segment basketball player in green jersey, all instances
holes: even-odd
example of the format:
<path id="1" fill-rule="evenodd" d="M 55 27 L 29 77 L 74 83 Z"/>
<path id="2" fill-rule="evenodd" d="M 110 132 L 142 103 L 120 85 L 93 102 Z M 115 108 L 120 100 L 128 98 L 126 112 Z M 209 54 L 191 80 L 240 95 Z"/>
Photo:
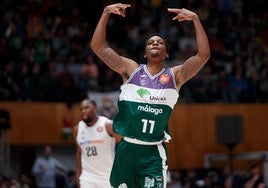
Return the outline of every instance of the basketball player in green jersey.
<path id="1" fill-rule="evenodd" d="M 118 112 L 113 121 L 113 128 L 115 132 L 123 136 L 117 148 L 110 179 L 111 185 L 115 188 L 162 188 L 166 187 L 167 158 L 166 151 L 163 142 L 169 138 L 167 123 L 173 108 L 177 101 L 179 94 L 179 90 L 184 83 L 197 74 L 199 70 L 203 67 L 210 57 L 210 50 L 208 40 L 205 32 L 197 14 L 186 9 L 179 9 L 169 8 L 166 10 L 177 15 L 172 20 L 183 21 L 192 21 L 195 29 L 197 46 L 197 53 L 185 61 L 184 64 L 168 68 L 163 67 L 165 60 L 169 55 L 166 40 L 159 34 L 154 34 L 147 39 L 145 46 L 145 52 L 144 56 L 147 60 L 147 64 L 140 64 L 128 58 L 121 56 L 114 50 L 109 47 L 106 42 L 106 27 L 111 14 L 116 14 L 125 17 L 125 10 L 131 6 L 127 4 L 116 3 L 105 7 L 102 15 L 97 25 L 90 44 L 92 49 L 98 57 L 112 69 L 121 75 L 124 82 L 121 89 L 118 101 Z"/>

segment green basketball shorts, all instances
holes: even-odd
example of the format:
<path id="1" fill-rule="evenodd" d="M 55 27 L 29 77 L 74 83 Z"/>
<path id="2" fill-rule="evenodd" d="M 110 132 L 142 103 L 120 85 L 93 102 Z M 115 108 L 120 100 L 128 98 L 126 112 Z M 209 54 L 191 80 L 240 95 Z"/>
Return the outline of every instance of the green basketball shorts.
<path id="1" fill-rule="evenodd" d="M 113 188 L 165 188 L 167 183 L 166 181 L 167 175 L 167 156 L 165 144 L 161 143 L 156 145 L 143 145 L 131 143 L 126 141 L 123 138 L 117 146 L 116 151 L 114 162 L 110 178 L 110 181 Z"/>

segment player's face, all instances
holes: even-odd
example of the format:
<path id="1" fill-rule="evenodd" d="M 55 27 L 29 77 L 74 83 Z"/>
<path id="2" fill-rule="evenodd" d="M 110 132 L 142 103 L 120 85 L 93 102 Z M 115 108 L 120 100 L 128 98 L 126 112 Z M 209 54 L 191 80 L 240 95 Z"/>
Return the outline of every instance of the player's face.
<path id="1" fill-rule="evenodd" d="M 146 47 L 145 57 L 152 57 L 152 58 L 156 57 L 160 57 L 164 59 L 167 57 L 168 57 L 168 55 L 166 51 L 166 47 L 164 39 L 158 36 L 153 36 L 147 40 Z"/>
<path id="2" fill-rule="evenodd" d="M 81 118 L 84 122 L 89 123 L 96 117 L 96 107 L 93 105 L 88 101 L 84 101 L 80 104 L 80 108 Z"/>

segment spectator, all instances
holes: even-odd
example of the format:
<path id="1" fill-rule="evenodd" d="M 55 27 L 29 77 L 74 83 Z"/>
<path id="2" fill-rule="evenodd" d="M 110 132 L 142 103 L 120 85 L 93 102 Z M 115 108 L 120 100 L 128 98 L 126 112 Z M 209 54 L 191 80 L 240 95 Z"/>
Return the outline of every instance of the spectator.
<path id="1" fill-rule="evenodd" d="M 183 181 L 182 180 L 181 172 L 178 170 L 174 170 L 176 171 L 171 172 L 171 182 L 169 184 L 169 188 L 182 188 Z"/>
<path id="2" fill-rule="evenodd" d="M 28 188 L 32 187 L 32 183 L 31 179 L 26 175 L 28 174 L 22 173 L 19 175 L 19 179 L 20 187 L 18 188 Z"/>
<path id="3" fill-rule="evenodd" d="M 66 179 L 66 183 L 65 188 L 78 188 L 76 181 L 76 172 L 72 170 L 70 170 L 67 172 Z"/>
<path id="4" fill-rule="evenodd" d="M 220 176 L 219 183 L 219 187 L 221 188 L 225 188 L 229 187 L 234 188 L 242 188 L 242 181 L 240 177 L 234 174 L 232 169 L 231 166 L 227 165 L 223 167 L 222 171 L 222 175 Z"/>
<path id="5" fill-rule="evenodd" d="M 35 177 L 36 184 L 38 188 L 56 188 L 56 176 L 58 173 L 59 172 L 66 172 L 66 169 L 64 165 L 59 162 L 56 158 L 52 156 L 52 150 L 51 146 L 45 146 L 44 148 L 43 155 L 38 157 L 35 161 L 33 166 L 32 169 L 32 173 Z"/>
<path id="6" fill-rule="evenodd" d="M 265 188 L 265 186 L 262 174 L 261 174 L 259 165 L 255 164 L 254 164 L 250 167 L 249 172 L 248 178 L 247 176 L 245 179 L 243 188 Z"/>

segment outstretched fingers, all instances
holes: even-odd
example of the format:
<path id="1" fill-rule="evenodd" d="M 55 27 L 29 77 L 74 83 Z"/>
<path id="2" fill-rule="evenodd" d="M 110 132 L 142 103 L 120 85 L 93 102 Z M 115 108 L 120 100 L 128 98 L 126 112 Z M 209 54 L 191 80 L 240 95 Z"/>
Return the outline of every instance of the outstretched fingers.
<path id="1" fill-rule="evenodd" d="M 183 9 L 172 8 L 168 8 L 167 10 L 172 13 L 174 13 L 178 15 L 174 17 L 173 16 L 173 20 L 183 21 L 186 20 L 193 20 L 196 15 L 194 12 L 188 10 L 183 8 Z"/>
<path id="2" fill-rule="evenodd" d="M 125 17 L 125 13 L 127 8 L 131 6 L 130 4 L 125 4 L 119 3 L 119 6 L 117 10 L 119 15 L 122 15 L 120 16 Z"/>
<path id="3" fill-rule="evenodd" d="M 132 5 L 128 4 L 116 3 L 118 4 L 114 4 L 107 7 L 109 7 L 109 12 L 114 14 L 121 15 L 123 17 L 125 17 L 125 13 L 127 8 L 131 6 Z"/>
<path id="4" fill-rule="evenodd" d="M 167 8 L 168 11 L 174 13 L 178 14 L 182 12 L 182 9 L 176 8 Z"/>
<path id="5" fill-rule="evenodd" d="M 168 8 L 167 10 L 172 13 L 174 13 L 178 15 L 174 17 L 173 16 L 172 20 L 179 20 L 179 15 L 181 11 L 180 9 L 174 8 Z"/>

